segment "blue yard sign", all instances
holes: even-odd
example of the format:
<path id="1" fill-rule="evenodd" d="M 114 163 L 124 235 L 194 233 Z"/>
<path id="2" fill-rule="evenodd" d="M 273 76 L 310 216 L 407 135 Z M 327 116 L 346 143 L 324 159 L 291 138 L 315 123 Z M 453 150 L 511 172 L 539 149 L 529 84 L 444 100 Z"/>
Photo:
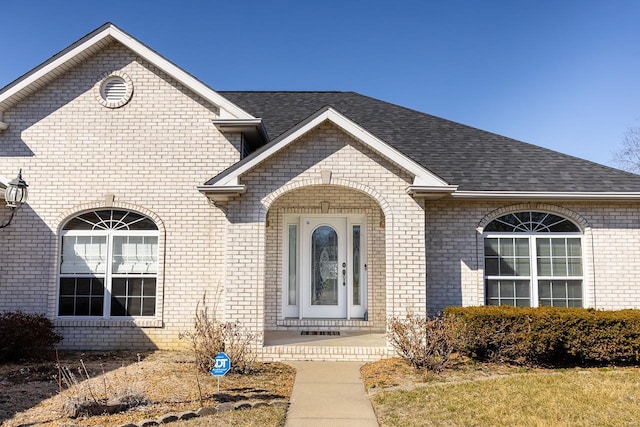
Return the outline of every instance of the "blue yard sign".
<path id="1" fill-rule="evenodd" d="M 223 376 L 230 370 L 231 366 L 231 361 L 229 357 L 223 352 L 219 352 L 217 356 L 213 359 L 214 363 L 211 373 L 214 376 L 218 377 Z"/>

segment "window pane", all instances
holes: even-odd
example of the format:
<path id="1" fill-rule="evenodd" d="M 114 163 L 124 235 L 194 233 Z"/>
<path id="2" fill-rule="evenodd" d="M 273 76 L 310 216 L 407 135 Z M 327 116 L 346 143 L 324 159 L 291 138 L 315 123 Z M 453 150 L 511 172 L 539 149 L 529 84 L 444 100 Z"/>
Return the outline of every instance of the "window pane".
<path id="1" fill-rule="evenodd" d="M 488 280 L 487 283 L 487 296 L 490 298 L 496 298 L 499 296 L 498 289 L 498 283 L 500 282 L 493 280 Z"/>
<path id="2" fill-rule="evenodd" d="M 513 256 L 514 254 L 514 243 L 513 239 L 500 239 L 500 255 L 504 257 L 507 256 Z"/>
<path id="3" fill-rule="evenodd" d="M 529 256 L 529 240 L 527 239 L 522 238 L 519 238 L 515 239 L 515 254 L 518 256 Z"/>
<path id="4" fill-rule="evenodd" d="M 126 296 L 126 287 L 127 279 L 123 278 L 116 278 L 112 279 L 112 295 L 115 296 Z"/>
<path id="5" fill-rule="evenodd" d="M 88 297 L 77 297 L 76 300 L 75 305 L 76 303 L 75 310 L 75 315 L 89 315 L 90 313 L 90 298 Z"/>
<path id="6" fill-rule="evenodd" d="M 142 305 L 142 311 L 141 315 L 144 316 L 154 316 L 155 314 L 155 307 L 156 299 L 154 298 L 143 298 Z"/>
<path id="7" fill-rule="evenodd" d="M 571 280 L 567 281 L 567 290 L 568 298 L 576 299 L 580 299 L 581 301 L 582 295 L 582 282 L 577 280 Z"/>
<path id="8" fill-rule="evenodd" d="M 124 297 L 112 297 L 111 304 L 111 315 L 114 316 L 122 316 L 126 315 L 126 298 Z"/>
<path id="9" fill-rule="evenodd" d="M 59 300 L 59 308 L 58 312 L 60 316 L 73 315 L 74 313 L 74 308 L 75 298 L 73 297 L 61 297 Z"/>
<path id="10" fill-rule="evenodd" d="M 92 297 L 91 300 L 91 305 L 90 309 L 91 311 L 91 315 L 96 316 L 102 316 L 103 314 L 103 310 L 104 298 L 102 297 Z"/>
<path id="11" fill-rule="evenodd" d="M 519 298 L 526 298 L 528 301 L 530 294 L 530 290 L 529 281 L 516 281 L 515 284 L 515 288 L 516 296 Z"/>
<path id="12" fill-rule="evenodd" d="M 486 258 L 485 261 L 485 274 L 488 275 L 494 276 L 499 274 L 499 270 L 498 266 L 500 261 L 496 258 Z"/>
<path id="13" fill-rule="evenodd" d="M 529 307 L 530 305 L 530 300 L 528 299 L 516 299 L 516 306 L 521 307 Z"/>
<path id="14" fill-rule="evenodd" d="M 557 259 L 555 257 L 552 261 L 553 269 L 553 276 L 566 276 L 567 274 L 566 258 L 561 258 Z"/>
<path id="15" fill-rule="evenodd" d="M 503 281 L 501 282 L 500 283 L 500 297 L 503 298 L 511 298 L 515 296 L 514 293 L 514 286 L 513 282 Z"/>
<path id="16" fill-rule="evenodd" d="M 518 258 L 520 259 L 516 259 L 516 275 L 521 276 L 528 276 L 530 275 L 530 271 L 529 258 Z"/>
<path id="17" fill-rule="evenodd" d="M 114 274 L 135 273 L 155 273 L 157 270 L 157 237 L 153 236 L 114 236 L 113 241 L 113 261 L 112 268 Z"/>
<path id="18" fill-rule="evenodd" d="M 142 294 L 142 278 L 129 278 L 129 283 L 128 296 L 141 296 Z"/>
<path id="19" fill-rule="evenodd" d="M 538 290 L 539 298 L 543 299 L 547 299 L 551 298 L 551 282 L 546 280 L 540 280 L 539 283 Z"/>
<path id="20" fill-rule="evenodd" d="M 569 259 L 568 260 L 568 275 L 571 276 L 582 276 L 581 259 L 579 258 L 571 258 Z"/>
<path id="21" fill-rule="evenodd" d="M 571 256 L 576 257 L 580 257 L 581 255 L 581 243 L 580 239 L 576 238 L 568 238 L 567 241 L 568 255 Z"/>
<path id="22" fill-rule="evenodd" d="M 142 305 L 142 298 L 138 297 L 131 297 L 133 298 L 128 298 L 127 303 L 127 315 L 130 316 L 140 316 L 142 312 L 141 303 Z"/>
<path id="23" fill-rule="evenodd" d="M 91 279 L 89 278 L 77 278 L 76 281 L 76 295 L 90 295 L 91 287 Z"/>
<path id="24" fill-rule="evenodd" d="M 562 281 L 553 281 L 552 284 L 552 297 L 554 300 L 558 299 L 562 299 L 562 300 L 566 299 L 566 290 L 565 283 Z M 554 306 L 556 305 L 554 302 Z"/>
<path id="25" fill-rule="evenodd" d="M 353 239 L 353 264 L 352 268 L 353 272 L 352 281 L 353 281 L 352 294 L 353 305 L 361 305 L 360 296 L 360 225 L 354 225 L 353 228 L 352 241 Z"/>
<path id="26" fill-rule="evenodd" d="M 288 247 L 289 251 L 288 256 L 288 305 L 296 305 L 297 301 L 296 291 L 297 289 L 297 256 L 298 252 L 297 245 L 297 224 L 289 224 Z"/>
<path id="27" fill-rule="evenodd" d="M 513 258 L 501 258 L 500 261 L 500 275 L 503 276 L 512 276 L 516 275 L 514 266 L 515 262 Z"/>
<path id="28" fill-rule="evenodd" d="M 105 269 L 106 245 L 106 236 L 63 236 L 62 245 L 62 260 L 60 270 L 62 274 L 73 273 L 104 273 Z"/>
<path id="29" fill-rule="evenodd" d="M 485 256 L 496 256 L 499 254 L 498 245 L 498 239 L 494 238 L 489 238 L 485 239 Z"/>
<path id="30" fill-rule="evenodd" d="M 75 278 L 61 278 L 60 285 L 60 295 L 74 295 L 75 293 Z"/>
<path id="31" fill-rule="evenodd" d="M 537 238 L 536 241 L 536 245 L 537 255 L 540 257 L 547 257 L 551 255 L 551 244 L 550 239 L 542 238 Z"/>
<path id="32" fill-rule="evenodd" d="M 539 276 L 550 276 L 552 275 L 551 264 L 551 260 L 547 258 L 539 258 L 537 263 L 538 273 Z"/>
<path id="33" fill-rule="evenodd" d="M 145 279 L 144 277 L 143 290 L 143 295 L 146 297 L 155 296 L 156 294 L 156 279 L 147 277 Z"/>
<path id="34" fill-rule="evenodd" d="M 566 255 L 566 242 L 564 238 L 553 238 L 552 241 L 552 255 L 555 257 L 565 257 Z"/>

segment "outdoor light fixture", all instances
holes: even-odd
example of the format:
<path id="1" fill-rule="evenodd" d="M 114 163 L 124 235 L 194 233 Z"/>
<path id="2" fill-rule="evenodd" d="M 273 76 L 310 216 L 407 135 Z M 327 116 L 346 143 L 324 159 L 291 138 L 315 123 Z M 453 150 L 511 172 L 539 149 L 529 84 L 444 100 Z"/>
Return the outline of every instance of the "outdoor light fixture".
<path id="1" fill-rule="evenodd" d="M 17 177 L 8 183 L 5 193 L 6 206 L 11 209 L 11 214 L 8 221 L 4 224 L 0 224 L 0 229 L 7 227 L 11 223 L 16 211 L 21 205 L 27 201 L 28 193 L 27 189 L 28 185 L 22 178 L 21 169 Z"/>

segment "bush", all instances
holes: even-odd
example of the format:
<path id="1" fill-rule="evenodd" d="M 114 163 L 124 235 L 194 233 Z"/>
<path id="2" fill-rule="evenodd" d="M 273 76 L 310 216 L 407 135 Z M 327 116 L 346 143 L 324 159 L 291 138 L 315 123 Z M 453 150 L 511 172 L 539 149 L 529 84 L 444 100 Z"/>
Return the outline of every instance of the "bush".
<path id="1" fill-rule="evenodd" d="M 222 322 L 210 315 L 206 306 L 206 296 L 203 296 L 202 301 L 197 303 L 194 324 L 194 331 L 180 333 L 180 338 L 189 339 L 196 358 L 196 363 L 199 369 L 204 372 L 210 372 L 213 367 L 213 360 L 219 352 L 225 352 L 231 361 L 231 372 L 242 373 L 254 371 L 256 355 L 252 348 L 252 343 L 255 338 L 255 334 L 249 332 L 237 322 Z"/>
<path id="2" fill-rule="evenodd" d="M 392 317 L 389 322 L 389 338 L 396 351 L 414 367 L 420 369 L 425 369 L 435 372 L 439 372 L 449 364 L 451 355 L 456 347 L 458 334 L 461 328 L 454 326 L 456 319 L 450 316 L 429 318 L 409 314 L 404 319 Z"/>
<path id="3" fill-rule="evenodd" d="M 0 313 L 0 362 L 4 362 L 15 361 L 23 359 L 36 359 L 51 355 L 54 345 L 62 340 L 62 336 L 54 332 L 54 327 L 51 321 L 41 314 L 29 314 L 21 311 Z"/>
<path id="4" fill-rule="evenodd" d="M 533 365 L 561 366 L 581 364 L 595 365 L 608 364 L 631 364 L 640 362 L 640 310 L 602 311 L 591 309 L 545 307 L 541 308 L 489 307 L 450 307 L 445 310 L 446 314 L 458 318 L 464 325 L 461 334 L 460 350 L 465 354 L 478 360 Z"/>

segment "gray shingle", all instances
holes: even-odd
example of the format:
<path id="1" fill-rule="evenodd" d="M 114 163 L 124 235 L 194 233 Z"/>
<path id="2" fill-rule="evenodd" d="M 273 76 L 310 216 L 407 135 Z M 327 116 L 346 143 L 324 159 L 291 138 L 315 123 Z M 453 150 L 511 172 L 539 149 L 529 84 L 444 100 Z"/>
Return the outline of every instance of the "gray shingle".
<path id="1" fill-rule="evenodd" d="M 270 138 L 274 139 L 323 107 L 330 106 L 349 118 L 404 154 L 453 185 L 458 185 L 461 191 L 534 191 L 575 192 L 640 192 L 640 176 L 495 134 L 351 92 L 234 92 L 222 91 L 218 92 L 256 117 L 262 117 Z"/>

